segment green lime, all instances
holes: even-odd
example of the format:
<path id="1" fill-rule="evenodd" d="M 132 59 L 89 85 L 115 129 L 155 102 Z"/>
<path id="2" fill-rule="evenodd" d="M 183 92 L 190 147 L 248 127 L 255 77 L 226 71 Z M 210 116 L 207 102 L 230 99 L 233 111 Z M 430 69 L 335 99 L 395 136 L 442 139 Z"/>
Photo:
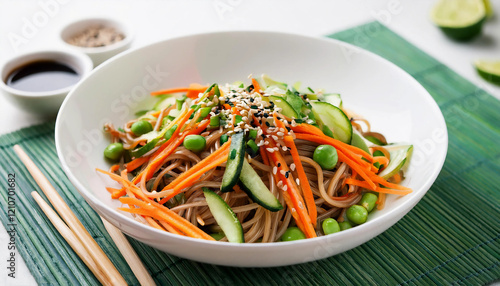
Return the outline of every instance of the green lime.
<path id="1" fill-rule="evenodd" d="M 483 0 L 484 6 L 485 6 L 486 16 L 489 18 L 491 18 L 493 15 L 494 14 L 492 5 L 490 1 L 491 0 Z"/>
<path id="2" fill-rule="evenodd" d="M 477 60 L 474 64 L 477 71 L 481 77 L 490 82 L 500 85 L 500 61 L 495 61 Z"/>
<path id="3" fill-rule="evenodd" d="M 482 26 L 486 18 L 486 10 L 483 0 L 440 0 L 434 8 L 431 14 L 431 17 L 435 24 L 440 27 L 445 34 L 451 38 L 461 41 L 466 41 L 480 34 L 481 32 Z"/>

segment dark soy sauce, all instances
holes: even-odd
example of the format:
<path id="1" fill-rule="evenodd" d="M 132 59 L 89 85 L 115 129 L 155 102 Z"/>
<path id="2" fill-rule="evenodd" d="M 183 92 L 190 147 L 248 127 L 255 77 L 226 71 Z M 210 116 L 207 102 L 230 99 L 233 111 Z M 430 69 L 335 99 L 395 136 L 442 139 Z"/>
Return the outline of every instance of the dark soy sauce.
<path id="1" fill-rule="evenodd" d="M 35 62 L 29 63 L 14 70 L 7 78 L 7 85 L 18 90 L 32 92 L 39 92 L 52 91 L 60 89 L 76 84 L 79 80 L 82 77 L 70 67 L 64 64 L 53 61 L 39 61 Z"/>

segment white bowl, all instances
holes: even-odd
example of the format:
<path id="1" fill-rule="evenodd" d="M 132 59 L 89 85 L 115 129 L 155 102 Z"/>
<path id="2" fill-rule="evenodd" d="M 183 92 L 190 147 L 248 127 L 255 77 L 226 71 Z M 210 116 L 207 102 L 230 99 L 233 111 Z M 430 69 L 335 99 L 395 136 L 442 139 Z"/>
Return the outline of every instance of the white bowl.
<path id="1" fill-rule="evenodd" d="M 74 85 L 69 86 L 55 90 L 35 92 L 20 90 L 7 85 L 7 79 L 12 72 L 21 67 L 30 63 L 40 61 L 53 61 L 67 65 L 70 67 L 83 78 L 93 70 L 93 64 L 89 57 L 84 54 L 69 50 L 44 50 L 28 52 L 18 55 L 6 61 L 0 69 L 0 89 L 5 97 L 14 104 L 27 111 L 42 116 L 50 116 L 55 117 L 64 99 Z"/>
<path id="2" fill-rule="evenodd" d="M 60 33 L 60 38 L 66 46 L 84 53 L 88 55 L 92 60 L 95 66 L 96 66 L 115 55 L 128 49 L 131 45 L 133 38 L 133 33 L 127 26 L 113 19 L 97 18 L 87 19 L 79 20 L 68 25 L 63 28 Z M 80 32 L 82 32 L 86 29 L 94 26 L 101 26 L 114 28 L 116 31 L 120 32 L 124 35 L 124 39 L 113 44 L 101 47 L 82 47 L 73 45 L 68 43 L 69 39 Z"/>
<path id="3" fill-rule="evenodd" d="M 58 154 L 66 174 L 88 203 L 100 214 L 125 233 L 156 248 L 178 256 L 203 262 L 230 266 L 261 267 L 287 265 L 316 260 L 340 253 L 362 244 L 389 228 L 415 206 L 428 190 L 441 170 L 447 151 L 447 132 L 444 119 L 436 103 L 423 87 L 401 69 L 380 57 L 340 41 L 271 32 L 220 32 L 182 37 L 159 42 L 137 50 L 125 53 L 99 67 L 83 82 L 76 87 L 64 103 L 56 123 L 56 142 Z M 299 241 L 261 244 L 239 244 L 205 241 L 178 236 L 159 231 L 135 221 L 131 216 L 116 210 L 120 203 L 111 199 L 104 187 L 114 183 L 107 178 L 96 173 L 95 167 L 105 168 L 109 166 L 101 154 L 109 142 L 102 135 L 102 124 L 109 121 L 119 126 L 133 117 L 134 112 L 151 105 L 153 101 L 147 93 L 153 90 L 186 85 L 193 82 L 204 83 L 223 83 L 246 79 L 250 72 L 257 76 L 264 72 L 274 78 L 289 82 L 301 81 L 304 85 L 341 93 L 346 107 L 362 114 L 371 121 L 373 129 L 382 132 L 393 142 L 405 141 L 414 144 L 414 153 L 403 185 L 413 188 L 414 192 L 404 197 L 389 196 L 385 209 L 373 212 L 365 224 L 331 235 Z"/>

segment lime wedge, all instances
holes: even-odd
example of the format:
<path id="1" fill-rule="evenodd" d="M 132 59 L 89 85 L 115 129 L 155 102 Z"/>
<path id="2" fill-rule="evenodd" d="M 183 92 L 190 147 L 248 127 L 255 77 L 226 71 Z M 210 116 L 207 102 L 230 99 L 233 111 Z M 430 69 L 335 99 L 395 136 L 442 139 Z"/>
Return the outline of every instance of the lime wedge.
<path id="1" fill-rule="evenodd" d="M 440 0 L 434 8 L 431 14 L 432 19 L 435 23 L 448 36 L 456 40 L 463 41 L 468 40 L 480 34 L 481 32 L 482 26 L 486 18 L 486 10 L 483 0 Z"/>
<path id="2" fill-rule="evenodd" d="M 485 6 L 485 10 L 487 18 L 491 18 L 493 15 L 494 14 L 492 5 L 490 1 L 491 0 L 483 0 L 484 6 Z"/>
<path id="3" fill-rule="evenodd" d="M 500 85 L 500 61 L 495 61 L 477 60 L 474 64 L 477 71 L 481 77 L 490 82 Z"/>

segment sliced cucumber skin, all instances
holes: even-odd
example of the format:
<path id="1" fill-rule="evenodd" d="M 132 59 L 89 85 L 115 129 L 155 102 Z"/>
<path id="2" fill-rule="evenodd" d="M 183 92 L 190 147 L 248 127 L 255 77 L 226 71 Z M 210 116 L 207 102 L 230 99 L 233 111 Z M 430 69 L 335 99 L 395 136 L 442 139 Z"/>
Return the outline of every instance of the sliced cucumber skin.
<path id="1" fill-rule="evenodd" d="M 285 99 L 285 98 L 278 96 L 269 96 L 269 100 L 273 102 L 275 106 L 276 106 L 282 109 L 281 114 L 291 118 L 299 118 L 299 116 L 295 110 L 293 108 Z"/>
<path id="2" fill-rule="evenodd" d="M 391 158 L 389 163 L 387 167 L 378 174 L 380 176 L 385 179 L 388 179 L 397 173 L 404 166 L 411 154 L 413 149 L 413 145 L 404 145 L 400 146 L 390 146 L 386 147 L 390 154 Z"/>
<path id="3" fill-rule="evenodd" d="M 324 100 L 325 101 L 335 106 L 336 107 L 342 108 L 342 101 L 340 95 L 341 94 L 326 94 L 322 96 Z"/>
<path id="4" fill-rule="evenodd" d="M 283 207 L 279 201 L 270 191 L 265 184 L 264 184 L 259 176 L 247 161 L 245 158 L 240 176 L 240 181 L 239 185 L 243 191 L 245 191 L 250 198 L 256 203 L 269 210 L 274 212 L 283 209 Z"/>
<path id="5" fill-rule="evenodd" d="M 225 171 L 223 177 L 221 187 L 221 192 L 229 192 L 233 190 L 233 188 L 238 182 L 243 164 L 245 153 L 245 149 L 244 132 L 238 132 L 232 136 L 232 139 Z M 234 158 L 230 158 L 232 153 L 236 153 L 235 154 Z"/>
<path id="6" fill-rule="evenodd" d="M 354 132 L 352 136 L 351 145 L 361 149 L 369 154 L 371 154 L 371 153 L 365 141 L 365 140 L 361 135 L 356 132 Z"/>
<path id="7" fill-rule="evenodd" d="M 329 103 L 325 102 L 316 102 L 310 101 L 311 104 L 316 117 L 320 119 L 323 124 L 324 124 L 332 130 L 334 134 L 334 138 L 348 144 L 350 144 L 352 140 L 352 133 L 353 135 L 352 125 L 349 119 L 342 110 L 336 107 Z"/>
<path id="8" fill-rule="evenodd" d="M 244 235 L 242 226 L 236 215 L 231 208 L 219 195 L 212 191 L 207 188 L 203 188 L 204 195 L 206 199 L 210 211 L 228 239 L 229 242 L 238 243 L 244 243 Z"/>

